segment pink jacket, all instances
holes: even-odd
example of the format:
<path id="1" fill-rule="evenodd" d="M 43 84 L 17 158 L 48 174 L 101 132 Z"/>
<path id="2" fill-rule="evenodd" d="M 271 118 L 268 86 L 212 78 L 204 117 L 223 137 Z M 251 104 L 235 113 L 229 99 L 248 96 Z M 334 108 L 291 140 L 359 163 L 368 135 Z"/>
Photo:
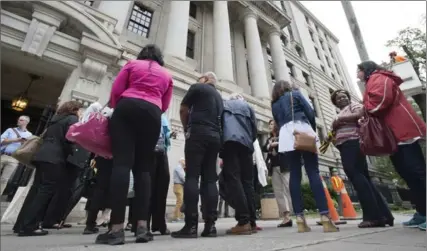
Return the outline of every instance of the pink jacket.
<path id="1" fill-rule="evenodd" d="M 121 70 L 114 81 L 110 97 L 110 107 L 114 109 L 121 97 L 126 97 L 142 99 L 156 105 L 164 112 L 168 109 L 172 97 L 173 83 L 172 78 L 168 71 L 157 63 L 157 62 L 149 60 L 131 60 Z"/>

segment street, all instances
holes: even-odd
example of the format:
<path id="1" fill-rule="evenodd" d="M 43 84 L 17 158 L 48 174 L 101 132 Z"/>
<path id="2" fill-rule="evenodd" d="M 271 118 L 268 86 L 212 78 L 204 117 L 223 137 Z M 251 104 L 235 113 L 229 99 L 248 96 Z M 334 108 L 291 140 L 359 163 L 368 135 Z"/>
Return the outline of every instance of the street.
<path id="1" fill-rule="evenodd" d="M 205 251 L 280 251 L 284 250 L 299 251 L 329 251 L 333 250 L 356 251 L 426 251 L 426 233 L 416 229 L 406 229 L 401 226 L 401 222 L 408 219 L 408 216 L 396 215 L 395 227 L 367 229 L 356 228 L 359 221 L 350 221 L 345 225 L 340 225 L 340 232 L 324 234 L 320 226 L 316 226 L 315 219 L 308 219 L 313 232 L 302 234 L 297 233 L 296 227 L 279 229 L 275 227 L 280 221 L 259 221 L 259 225 L 265 230 L 249 236 L 225 236 L 225 230 L 235 224 L 234 219 L 220 219 L 216 225 L 220 236 L 216 238 L 180 239 L 173 239 L 169 236 L 156 236 L 153 242 L 146 244 L 134 244 L 132 235 L 128 231 L 126 245 L 117 247 L 98 245 L 94 244 L 96 235 L 82 236 L 83 226 L 75 226 L 69 229 L 58 230 L 52 230 L 50 235 L 41 237 L 26 237 L 18 238 L 12 234 L 11 225 L 1 225 L 1 251 L 73 251 L 88 250 L 92 251 L 119 250 L 134 250 L 143 251 L 147 250 L 164 251 L 194 251 L 198 250 Z M 184 223 L 169 223 L 169 228 L 173 231 L 179 229 Z M 204 226 L 199 223 L 199 227 Z"/>

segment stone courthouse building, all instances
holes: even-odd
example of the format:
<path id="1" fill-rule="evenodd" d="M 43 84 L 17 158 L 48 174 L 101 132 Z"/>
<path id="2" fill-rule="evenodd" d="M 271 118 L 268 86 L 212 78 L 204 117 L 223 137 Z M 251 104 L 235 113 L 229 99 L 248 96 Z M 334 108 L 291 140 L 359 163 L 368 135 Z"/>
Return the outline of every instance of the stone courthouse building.
<path id="1" fill-rule="evenodd" d="M 355 93 L 351 80 L 338 47 L 338 39 L 311 13 L 298 1 L 179 1 L 151 0 L 151 1 L 3 1 L 1 5 L 1 33 L 2 129 L 12 126 L 19 114 L 29 114 L 32 120 L 30 129 L 34 132 L 41 120 L 44 107 L 69 100 L 77 100 L 87 105 L 96 101 L 102 104 L 107 102 L 113 81 L 120 68 L 129 60 L 134 59 L 144 45 L 154 42 L 164 51 L 166 66 L 174 78 L 173 100 L 167 113 L 172 129 L 178 132 L 177 138 L 172 140 L 172 148 L 169 154 L 169 161 L 171 174 L 183 152 L 184 140 L 179 115 L 180 102 L 190 86 L 205 71 L 215 71 L 220 81 L 217 88 L 225 98 L 233 92 L 241 92 L 256 111 L 260 143 L 266 139 L 268 131 L 268 122 L 272 117 L 270 107 L 270 93 L 275 80 L 284 79 L 298 85 L 315 108 L 319 137 L 324 138 L 337 111 L 329 100 L 330 92 L 341 87 Z M 326 154 L 320 156 L 320 169 L 324 176 L 329 176 L 329 168 L 341 166 L 338 153 L 331 148 Z M 28 99 L 28 106 L 22 111 L 12 110 L 11 103 L 22 94 Z M 174 204 L 175 198 L 170 188 L 168 204 Z M 41 77 L 31 82 L 30 73 Z"/>

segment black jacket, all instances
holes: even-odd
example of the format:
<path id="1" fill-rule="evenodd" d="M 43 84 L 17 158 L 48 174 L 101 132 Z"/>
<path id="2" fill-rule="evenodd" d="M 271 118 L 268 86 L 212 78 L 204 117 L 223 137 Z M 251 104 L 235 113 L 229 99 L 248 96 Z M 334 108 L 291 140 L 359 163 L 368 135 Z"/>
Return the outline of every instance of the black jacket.
<path id="1" fill-rule="evenodd" d="M 67 159 L 69 155 L 73 153 L 73 149 L 75 148 L 74 144 L 66 140 L 65 136 L 70 126 L 78 122 L 78 117 L 75 115 L 55 115 L 50 122 L 47 128 L 47 130 L 43 136 L 43 142 L 39 150 L 35 155 L 32 162 L 44 162 L 61 165 L 65 164 Z"/>
<path id="2" fill-rule="evenodd" d="M 273 142 L 272 139 L 273 137 L 270 136 L 262 148 L 262 151 L 268 153 L 266 161 L 268 168 L 270 169 L 273 167 L 280 166 L 280 162 L 278 150 L 278 146 L 277 146 L 272 149 L 270 149 L 268 148 L 269 144 Z M 273 149 L 275 150 L 275 154 L 273 154 Z"/>
<path id="3" fill-rule="evenodd" d="M 83 148 L 79 145 L 75 144 L 72 148 L 72 153 L 68 156 L 66 160 L 68 165 L 82 169 L 88 167 L 90 163 L 91 157 L 91 153 Z"/>

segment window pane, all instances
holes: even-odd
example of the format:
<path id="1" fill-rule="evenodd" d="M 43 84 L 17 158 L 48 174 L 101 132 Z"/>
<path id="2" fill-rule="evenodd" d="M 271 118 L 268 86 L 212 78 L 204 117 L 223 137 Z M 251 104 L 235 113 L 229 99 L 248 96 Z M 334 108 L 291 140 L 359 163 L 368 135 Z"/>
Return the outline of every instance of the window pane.
<path id="1" fill-rule="evenodd" d="M 141 35 L 145 37 L 148 37 L 149 30 L 151 25 L 151 22 L 152 12 L 147 9 L 143 6 L 140 6 L 136 4 L 133 7 L 132 14 L 131 12 L 131 17 L 128 24 L 128 30 L 129 30 L 139 35 Z"/>

